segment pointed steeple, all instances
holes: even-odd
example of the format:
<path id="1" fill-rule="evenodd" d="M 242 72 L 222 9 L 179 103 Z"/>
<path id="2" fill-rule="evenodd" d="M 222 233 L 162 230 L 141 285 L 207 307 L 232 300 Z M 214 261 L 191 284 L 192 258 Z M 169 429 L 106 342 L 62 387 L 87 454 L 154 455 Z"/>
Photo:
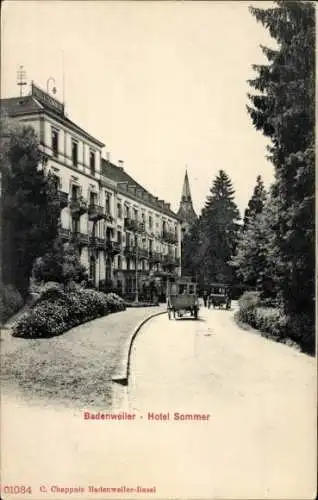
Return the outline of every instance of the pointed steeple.
<path id="1" fill-rule="evenodd" d="M 187 232 L 192 224 L 194 223 L 197 218 L 196 214 L 193 207 L 189 181 L 187 169 L 186 170 L 185 177 L 184 179 L 179 209 L 177 214 L 181 222 L 183 233 Z"/>
<path id="2" fill-rule="evenodd" d="M 181 200 L 183 202 L 187 202 L 192 204 L 192 201 L 190 188 L 187 170 L 186 171 L 183 186 Z"/>

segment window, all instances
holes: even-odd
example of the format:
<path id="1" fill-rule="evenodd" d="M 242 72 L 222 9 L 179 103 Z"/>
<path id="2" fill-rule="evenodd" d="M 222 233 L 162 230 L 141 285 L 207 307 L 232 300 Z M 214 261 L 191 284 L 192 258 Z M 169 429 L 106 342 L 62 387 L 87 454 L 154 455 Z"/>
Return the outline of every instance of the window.
<path id="1" fill-rule="evenodd" d="M 90 257 L 89 268 L 89 276 L 90 280 L 92 280 L 95 284 L 96 270 L 96 262 L 94 257 L 92 256 Z"/>
<path id="2" fill-rule="evenodd" d="M 52 177 L 52 183 L 54 187 L 55 190 L 59 190 L 61 186 L 61 181 L 59 176 L 55 174 L 53 174 Z"/>
<path id="3" fill-rule="evenodd" d="M 122 242 L 122 233 L 119 231 L 117 231 L 117 241 L 120 245 Z"/>
<path id="4" fill-rule="evenodd" d="M 58 140 L 59 134 L 58 130 L 54 129 L 52 129 L 51 137 L 52 141 L 52 148 L 53 156 L 56 157 L 58 156 Z"/>
<path id="5" fill-rule="evenodd" d="M 90 172 L 93 177 L 95 174 L 95 152 L 91 150 L 90 151 Z"/>
<path id="6" fill-rule="evenodd" d="M 105 201 L 106 213 L 109 214 L 111 213 L 111 209 L 110 196 L 112 196 L 108 193 L 106 193 Z"/>
<path id="7" fill-rule="evenodd" d="M 79 186 L 77 186 L 73 184 L 72 186 L 71 193 L 71 197 L 73 201 L 74 201 L 78 200 L 80 195 L 80 191 Z"/>
<path id="8" fill-rule="evenodd" d="M 125 216 L 126 218 L 130 218 L 130 210 L 128 206 L 126 204 L 125 207 Z"/>
<path id="9" fill-rule="evenodd" d="M 137 222 L 138 218 L 138 213 L 137 209 L 134 209 L 134 218 Z"/>
<path id="10" fill-rule="evenodd" d="M 72 230 L 73 233 L 78 233 L 80 228 L 79 221 L 80 223 L 79 219 L 76 218 L 72 218 L 71 222 Z"/>
<path id="11" fill-rule="evenodd" d="M 94 238 L 98 237 L 97 236 L 97 228 L 96 224 L 93 224 L 92 229 L 91 236 Z"/>
<path id="12" fill-rule="evenodd" d="M 152 231 L 153 225 L 152 217 L 150 215 L 149 218 L 149 227 L 150 231 Z"/>
<path id="13" fill-rule="evenodd" d="M 72 143 L 72 162 L 73 166 L 77 166 L 78 162 L 78 144 L 77 142 L 73 140 Z"/>
<path id="14" fill-rule="evenodd" d="M 93 206 L 97 205 L 97 193 L 93 192 L 92 193 L 91 191 L 89 200 L 90 205 L 94 205 Z"/>
<path id="15" fill-rule="evenodd" d="M 122 259 L 119 255 L 118 257 L 118 269 L 121 269 L 122 267 Z"/>
<path id="16" fill-rule="evenodd" d="M 117 203 L 117 216 L 120 220 L 122 217 L 122 207 L 121 203 Z"/>

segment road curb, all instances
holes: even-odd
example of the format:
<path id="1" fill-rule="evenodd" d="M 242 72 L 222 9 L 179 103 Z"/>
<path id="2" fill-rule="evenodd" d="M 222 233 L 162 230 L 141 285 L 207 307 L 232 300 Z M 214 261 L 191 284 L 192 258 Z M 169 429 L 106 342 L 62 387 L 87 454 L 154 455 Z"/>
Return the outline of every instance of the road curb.
<path id="1" fill-rule="evenodd" d="M 120 384 L 126 386 L 128 385 L 128 383 L 130 372 L 130 360 L 133 343 L 137 335 L 141 329 L 147 322 L 153 318 L 163 314 L 166 314 L 166 310 L 162 310 L 151 314 L 141 321 L 132 331 L 129 337 L 126 342 L 123 350 L 123 354 L 120 365 L 114 372 L 111 377 L 112 381 Z"/>

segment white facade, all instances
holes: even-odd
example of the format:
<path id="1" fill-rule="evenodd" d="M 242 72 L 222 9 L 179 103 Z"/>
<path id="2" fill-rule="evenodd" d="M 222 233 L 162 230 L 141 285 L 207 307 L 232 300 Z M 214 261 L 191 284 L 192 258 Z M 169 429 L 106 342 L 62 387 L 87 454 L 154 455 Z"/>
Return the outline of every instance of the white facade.
<path id="1" fill-rule="evenodd" d="M 38 135 L 45 171 L 54 174 L 57 184 L 61 206 L 61 235 L 65 242 L 72 241 L 79 250 L 82 263 L 87 267 L 92 285 L 106 284 L 115 288 L 119 287 L 123 293 L 135 290 L 137 277 L 139 282 L 155 273 L 166 270 L 181 274 L 181 227 L 177 218 L 170 210 L 169 206 L 138 187 L 127 183 L 118 183 L 102 174 L 101 168 L 103 144 L 89 135 L 66 117 L 63 112 L 54 113 L 54 100 L 34 85 L 35 102 L 40 106 L 38 112 L 20 113 L 16 109 L 11 118 L 32 126 Z M 50 101 L 51 108 L 46 107 L 47 96 Z"/>

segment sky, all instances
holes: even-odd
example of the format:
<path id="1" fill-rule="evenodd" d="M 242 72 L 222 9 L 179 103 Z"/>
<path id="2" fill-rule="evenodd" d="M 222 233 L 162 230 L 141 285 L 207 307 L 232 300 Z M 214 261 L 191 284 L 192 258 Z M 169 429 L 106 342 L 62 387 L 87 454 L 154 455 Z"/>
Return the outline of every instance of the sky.
<path id="1" fill-rule="evenodd" d="M 18 96 L 17 69 L 21 64 L 25 68 L 28 83 L 33 81 L 46 90 L 48 78 L 54 77 L 57 90 L 56 97 L 65 102 L 67 115 L 91 134 L 105 143 L 104 158 L 109 151 L 111 161 L 116 164 L 122 159 L 125 170 L 153 194 L 170 203 L 173 210 L 178 209 L 185 172 L 187 167 L 195 211 L 200 213 L 215 177 L 220 169 L 224 169 L 231 179 L 235 190 L 235 200 L 242 215 L 253 192 L 257 175 L 262 175 L 265 185 L 269 186 L 273 179 L 273 167 L 266 159 L 266 140 L 260 132 L 256 131 L 246 110 L 248 86 L 247 80 L 255 76 L 252 65 L 267 62 L 259 45 L 274 46 L 265 28 L 247 11 L 251 2 L 237 1 L 184 2 L 170 1 L 55 1 L 46 0 L 30 1 L 6 0 L 2 6 L 1 26 L 2 46 L 1 97 Z M 273 2 L 257 2 L 257 6 L 270 7 Z"/>

